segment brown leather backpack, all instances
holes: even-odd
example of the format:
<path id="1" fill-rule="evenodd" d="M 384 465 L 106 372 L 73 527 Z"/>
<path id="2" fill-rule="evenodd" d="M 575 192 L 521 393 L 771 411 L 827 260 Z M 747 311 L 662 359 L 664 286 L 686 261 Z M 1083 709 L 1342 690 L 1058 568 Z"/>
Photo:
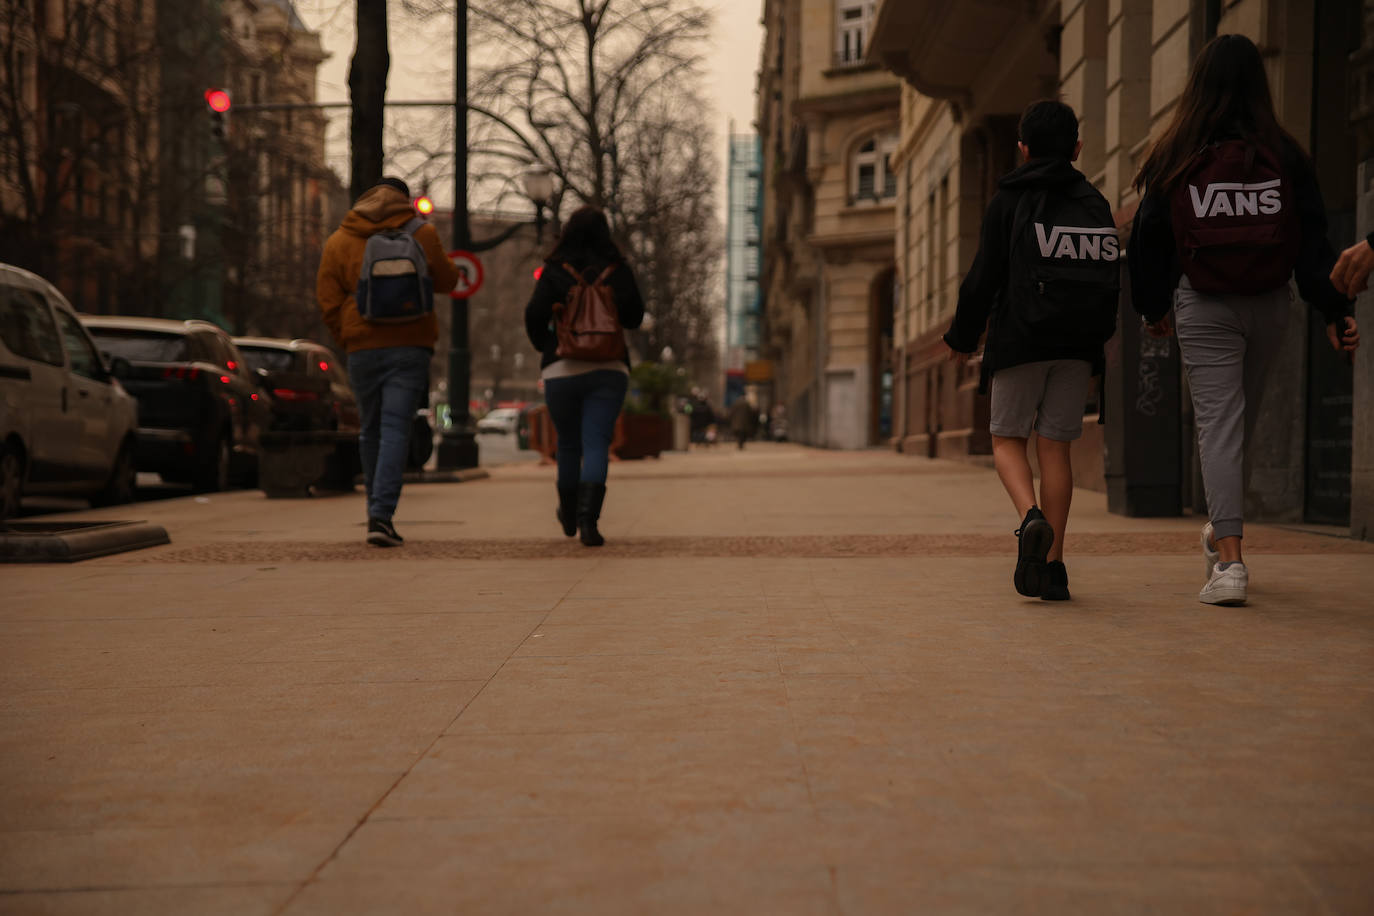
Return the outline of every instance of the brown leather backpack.
<path id="1" fill-rule="evenodd" d="M 575 278 L 564 302 L 554 304 L 555 329 L 558 343 L 556 354 L 559 358 L 593 361 L 611 361 L 624 359 L 627 351 L 622 327 L 618 315 L 613 292 L 606 281 L 617 265 L 608 266 L 591 284 L 571 264 L 563 263 L 563 267 Z"/>

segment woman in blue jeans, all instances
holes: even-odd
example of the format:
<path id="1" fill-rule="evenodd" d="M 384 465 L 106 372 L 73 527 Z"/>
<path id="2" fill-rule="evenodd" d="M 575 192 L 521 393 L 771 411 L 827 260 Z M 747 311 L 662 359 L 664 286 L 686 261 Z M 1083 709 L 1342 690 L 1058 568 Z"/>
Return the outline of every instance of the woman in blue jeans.
<path id="1" fill-rule="evenodd" d="M 639 327 L 644 317 L 644 304 L 632 272 L 612 238 L 608 222 L 602 210 L 588 206 L 573 212 L 543 269 L 525 313 L 526 330 L 531 343 L 542 354 L 541 373 L 549 412 L 557 433 L 557 517 L 566 536 L 580 533 L 583 545 L 600 546 L 605 542 L 597 527 L 605 496 L 610 448 L 617 418 L 628 390 L 629 358 L 593 361 L 561 357 L 554 325 L 556 304 L 563 303 L 580 278 L 587 285 L 601 280 L 610 288 L 621 327 L 632 330 Z"/>

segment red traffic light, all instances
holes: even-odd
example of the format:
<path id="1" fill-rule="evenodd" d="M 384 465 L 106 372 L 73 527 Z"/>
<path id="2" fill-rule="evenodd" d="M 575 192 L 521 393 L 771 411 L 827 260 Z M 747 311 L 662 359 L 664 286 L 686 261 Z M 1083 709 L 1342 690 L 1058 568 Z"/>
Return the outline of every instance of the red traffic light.
<path id="1" fill-rule="evenodd" d="M 225 90 L 214 88 L 206 90 L 204 94 L 205 101 L 211 110 L 216 112 L 223 113 L 230 110 L 232 103 L 230 94 Z"/>
<path id="2" fill-rule="evenodd" d="M 413 203 L 414 208 L 419 214 L 427 216 L 431 214 L 434 209 L 434 205 L 431 199 L 426 196 L 416 197 Z"/>

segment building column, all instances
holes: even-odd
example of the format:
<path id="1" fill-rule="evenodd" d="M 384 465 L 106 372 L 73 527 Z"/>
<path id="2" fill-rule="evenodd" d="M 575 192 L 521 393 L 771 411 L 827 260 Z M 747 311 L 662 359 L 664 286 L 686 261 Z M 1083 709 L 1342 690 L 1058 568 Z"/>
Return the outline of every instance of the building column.
<path id="1" fill-rule="evenodd" d="M 1105 69 L 1103 189 L 1114 209 L 1135 197 L 1130 187 L 1137 167 L 1138 148 L 1148 136 L 1150 128 L 1150 80 L 1151 56 L 1148 44 L 1138 39 L 1151 28 L 1151 0 L 1111 0 L 1108 6 L 1108 16 Z"/>
<path id="2" fill-rule="evenodd" d="M 1364 345 L 1355 354 L 1353 388 L 1354 392 L 1352 438 L 1351 535 L 1357 539 L 1374 540 L 1374 405 L 1374 346 Z M 1358 166 L 1357 195 L 1357 238 L 1364 237 L 1374 229 L 1374 0 L 1364 0 L 1363 45 L 1351 58 L 1351 123 L 1357 137 L 1357 155 L 1362 160 Z M 1356 321 L 1368 336 L 1374 330 L 1374 292 L 1366 291 L 1356 302 Z"/>
<path id="3" fill-rule="evenodd" d="M 1090 180 L 1099 181 L 1107 161 L 1105 148 L 1107 27 L 1108 0 L 1069 0 L 1061 6 L 1061 40 L 1060 71 L 1061 93 L 1065 102 L 1075 109 L 1080 121 L 1080 139 L 1084 145 L 1077 166 Z"/>

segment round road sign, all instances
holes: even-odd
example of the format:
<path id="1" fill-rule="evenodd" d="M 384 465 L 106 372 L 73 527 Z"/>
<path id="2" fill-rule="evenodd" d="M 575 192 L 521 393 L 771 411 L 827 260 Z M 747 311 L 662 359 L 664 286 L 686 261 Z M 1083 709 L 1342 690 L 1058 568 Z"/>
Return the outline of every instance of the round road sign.
<path id="1" fill-rule="evenodd" d="M 473 253 L 461 250 L 450 252 L 449 257 L 459 271 L 459 278 L 458 285 L 450 292 L 450 296 L 455 299 L 466 299 L 475 294 L 482 286 L 484 279 L 484 271 L 480 259 Z"/>

